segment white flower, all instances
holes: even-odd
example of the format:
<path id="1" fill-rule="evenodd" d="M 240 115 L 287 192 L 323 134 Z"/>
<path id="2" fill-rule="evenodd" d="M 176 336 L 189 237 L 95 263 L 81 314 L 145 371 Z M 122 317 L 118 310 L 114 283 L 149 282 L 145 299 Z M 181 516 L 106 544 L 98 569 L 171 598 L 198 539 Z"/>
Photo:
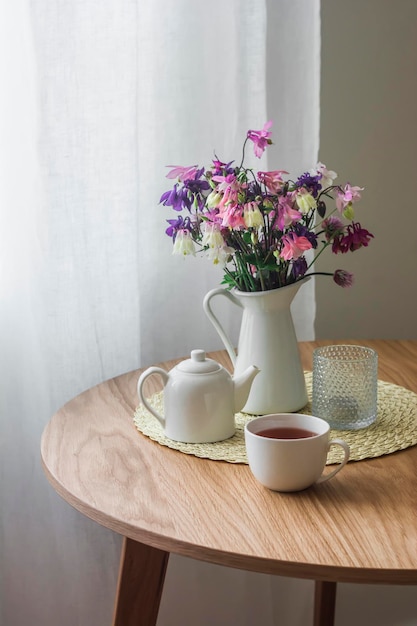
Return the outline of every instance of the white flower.
<path id="1" fill-rule="evenodd" d="M 206 254 L 207 258 L 211 260 L 215 265 L 219 264 L 224 265 L 230 260 L 230 256 L 234 253 L 234 249 L 226 246 L 222 246 L 224 247 L 208 248 Z"/>
<path id="2" fill-rule="evenodd" d="M 203 226 L 204 230 L 202 240 L 202 244 L 206 249 L 206 256 L 216 264 L 225 264 L 230 256 L 233 252 L 232 248 L 227 247 L 224 239 L 220 231 L 220 226 L 217 224 L 209 222 L 205 222 Z"/>
<path id="3" fill-rule="evenodd" d="M 256 202 L 249 202 L 244 205 L 244 219 L 246 227 L 250 228 L 251 227 L 257 228 L 264 225 L 263 217 L 258 205 Z"/>
<path id="4" fill-rule="evenodd" d="M 297 205 L 299 209 L 303 214 L 307 213 L 311 209 L 316 209 L 317 205 L 315 198 L 308 192 L 303 189 L 299 189 L 296 193 L 295 198 Z"/>
<path id="5" fill-rule="evenodd" d="M 218 207 L 223 197 L 223 195 L 218 192 L 219 191 L 213 190 L 207 197 L 206 202 L 206 206 L 209 208 L 214 208 Z"/>
<path id="6" fill-rule="evenodd" d="M 310 174 L 313 176 L 321 175 L 320 183 L 323 189 L 328 188 L 326 187 L 332 186 L 333 182 L 337 177 L 337 173 L 331 170 L 328 170 L 326 166 L 323 163 L 319 162 L 314 169 L 310 170 Z"/>
<path id="7" fill-rule="evenodd" d="M 211 222 L 204 222 L 203 228 L 204 230 L 202 240 L 202 245 L 211 248 L 215 248 L 224 246 L 225 242 L 221 233 L 219 225 Z"/>
<path id="8" fill-rule="evenodd" d="M 173 248 L 173 254 L 186 256 L 191 254 L 191 255 L 195 256 L 195 248 L 193 240 L 190 233 L 187 229 L 182 229 L 177 231 Z"/>

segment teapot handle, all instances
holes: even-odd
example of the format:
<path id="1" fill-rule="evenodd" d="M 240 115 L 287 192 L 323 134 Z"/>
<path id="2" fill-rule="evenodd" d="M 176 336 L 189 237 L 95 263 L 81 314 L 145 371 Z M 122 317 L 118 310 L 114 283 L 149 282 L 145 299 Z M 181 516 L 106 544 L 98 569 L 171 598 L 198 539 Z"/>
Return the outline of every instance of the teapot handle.
<path id="1" fill-rule="evenodd" d="M 234 304 L 241 307 L 240 301 L 229 291 L 223 288 L 216 288 L 207 293 L 203 301 L 203 305 L 204 311 L 218 333 L 223 342 L 234 367 L 237 359 L 235 350 L 231 342 L 224 329 L 211 307 L 210 301 L 214 296 L 221 295 L 227 298 Z"/>
<path id="2" fill-rule="evenodd" d="M 165 428 L 165 420 L 149 403 L 144 396 L 142 388 L 145 381 L 150 375 L 155 374 L 159 374 L 163 380 L 165 386 L 167 382 L 169 377 L 168 373 L 164 370 L 158 367 L 153 366 L 144 371 L 140 376 L 138 382 L 137 386 L 137 390 L 139 398 L 148 411 L 154 416 L 158 419 L 163 428 Z"/>

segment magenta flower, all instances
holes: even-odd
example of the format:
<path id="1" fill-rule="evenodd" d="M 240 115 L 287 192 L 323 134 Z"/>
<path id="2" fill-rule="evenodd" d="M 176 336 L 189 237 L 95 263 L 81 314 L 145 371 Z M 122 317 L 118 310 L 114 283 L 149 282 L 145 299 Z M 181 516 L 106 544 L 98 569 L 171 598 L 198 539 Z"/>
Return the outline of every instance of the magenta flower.
<path id="1" fill-rule="evenodd" d="M 214 175 L 229 174 L 234 172 L 234 168 L 232 166 L 233 161 L 229 162 L 230 163 L 225 163 L 221 161 L 216 158 L 217 159 L 213 159 L 213 163 L 212 167 Z"/>
<path id="2" fill-rule="evenodd" d="M 262 155 L 267 145 L 272 143 L 270 138 L 272 134 L 269 129 L 272 127 L 272 121 L 267 121 L 264 125 L 263 129 L 258 131 L 252 130 L 247 131 L 247 138 L 254 142 L 254 152 L 256 157 L 260 158 Z"/>
<path id="3" fill-rule="evenodd" d="M 353 285 L 354 281 L 354 275 L 351 273 L 344 270 L 339 269 L 334 272 L 333 279 L 336 284 L 344 288 L 350 287 Z"/>
<path id="4" fill-rule="evenodd" d="M 367 247 L 369 243 L 370 239 L 374 237 L 369 231 L 361 227 L 360 223 L 355 223 L 353 222 L 346 227 L 347 234 L 343 235 L 336 235 L 333 241 L 332 250 L 336 255 L 338 252 L 345 253 L 350 251 L 353 252 L 362 247 Z"/>
<path id="5" fill-rule="evenodd" d="M 283 245 L 281 250 L 279 256 L 288 261 L 291 260 L 295 260 L 302 256 L 305 251 L 312 248 L 312 244 L 307 238 L 303 236 L 299 236 L 294 233 L 290 233 L 283 236 L 281 242 L 282 240 Z"/>

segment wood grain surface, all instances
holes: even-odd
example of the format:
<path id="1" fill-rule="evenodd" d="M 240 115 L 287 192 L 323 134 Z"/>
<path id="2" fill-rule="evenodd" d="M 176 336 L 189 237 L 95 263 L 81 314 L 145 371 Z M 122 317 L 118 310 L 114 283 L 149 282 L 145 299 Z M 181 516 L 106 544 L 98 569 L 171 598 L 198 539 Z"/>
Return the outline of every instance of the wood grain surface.
<path id="1" fill-rule="evenodd" d="M 68 403 L 54 415 L 44 430 L 41 445 L 42 460 L 47 477 L 57 492 L 69 503 L 88 517 L 126 537 L 165 551 L 228 566 L 267 573 L 329 581 L 405 584 L 417 584 L 417 446 L 372 460 L 352 462 L 332 480 L 299 493 L 289 494 L 271 492 L 255 481 L 248 466 L 196 458 L 161 446 L 139 433 L 133 423 L 133 414 L 138 402 L 136 386 L 140 371 L 122 375 L 88 390 Z M 398 384 L 417 392 L 417 341 L 350 341 L 336 342 L 366 345 L 377 350 L 379 357 L 379 379 Z M 300 343 L 300 348 L 304 369 L 312 369 L 312 348 L 336 341 Z M 224 351 L 209 355 L 230 369 L 230 362 Z M 149 394 L 159 390 L 160 378 L 151 377 L 147 389 Z M 168 371 L 177 361 L 170 361 L 161 365 Z"/>

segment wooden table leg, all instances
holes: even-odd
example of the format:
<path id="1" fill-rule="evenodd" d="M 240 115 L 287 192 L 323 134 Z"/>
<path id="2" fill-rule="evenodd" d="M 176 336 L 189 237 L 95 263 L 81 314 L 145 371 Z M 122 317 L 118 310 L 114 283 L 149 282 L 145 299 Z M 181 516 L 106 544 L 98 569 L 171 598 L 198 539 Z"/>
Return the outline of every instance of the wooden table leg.
<path id="1" fill-rule="evenodd" d="M 315 581 L 314 621 L 314 626 L 334 626 L 335 607 L 337 586 L 337 582 L 319 581 Z"/>
<path id="2" fill-rule="evenodd" d="M 159 608 L 169 556 L 169 553 L 146 545 L 124 537 L 121 556 L 119 576 L 114 613 L 113 626 L 156 626 Z"/>

